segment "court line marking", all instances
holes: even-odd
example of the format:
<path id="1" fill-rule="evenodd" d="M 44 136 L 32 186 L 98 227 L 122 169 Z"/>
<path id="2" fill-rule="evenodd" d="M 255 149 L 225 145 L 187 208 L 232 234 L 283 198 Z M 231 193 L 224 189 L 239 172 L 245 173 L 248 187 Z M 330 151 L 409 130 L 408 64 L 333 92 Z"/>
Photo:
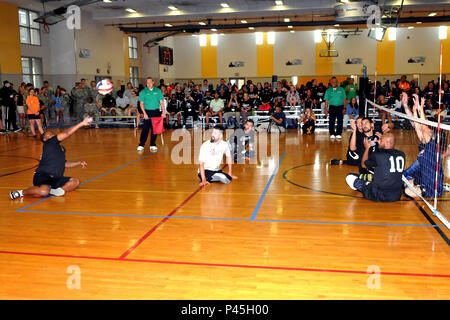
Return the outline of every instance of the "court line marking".
<path id="1" fill-rule="evenodd" d="M 264 198 L 270 186 L 270 185 L 274 178 L 283 159 L 286 152 L 283 152 L 271 176 L 268 181 L 264 190 L 254 210 L 250 219 L 250 220 L 254 220 L 262 204 Z"/>
<path id="2" fill-rule="evenodd" d="M 116 168 L 92 178 L 80 183 L 80 185 L 82 185 L 99 178 L 104 176 L 108 174 L 116 171 L 122 168 L 132 164 L 139 161 L 147 158 L 157 153 L 158 152 L 156 152 L 140 158 Z M 16 212 L 23 212 L 23 210 L 37 204 L 49 199 L 53 197 L 53 195 L 52 195 L 48 197 L 40 200 L 31 204 L 16 210 Z"/>
<path id="3" fill-rule="evenodd" d="M 235 264 L 213 263 L 192 262 L 180 261 L 157 260 L 143 259 L 125 259 L 106 257 L 85 256 L 81 256 L 61 254 L 39 253 L 8 251 L 1 250 L 0 254 L 21 255 L 46 257 L 57 258 L 86 259 L 95 260 L 144 263 L 165 264 L 186 265 L 190 266 L 209 267 L 245 268 L 250 269 L 277 270 L 292 271 L 315 272 L 333 273 L 356 274 L 370 275 L 367 271 L 353 270 L 331 269 L 309 268 L 291 267 L 269 266 L 253 265 Z M 450 278 L 450 274 L 432 274 L 412 273 L 390 272 L 380 272 L 380 275 L 400 276 L 421 277 L 444 278 Z"/>
<path id="4" fill-rule="evenodd" d="M 184 219 L 207 220 L 232 221 L 265 222 L 297 223 L 310 224 L 327 224 L 350 225 L 357 225 L 380 226 L 391 226 L 414 227 L 444 227 L 444 225 L 414 224 L 406 224 L 384 223 L 360 222 L 352 222 L 326 221 L 302 220 L 260 219 L 254 219 L 254 220 L 243 218 L 234 218 L 212 217 L 179 216 L 167 215 L 168 216 L 156 215 L 125 214 L 111 214 L 89 213 L 56 212 L 50 211 L 36 211 L 26 210 L 21 212 L 32 213 L 42 213 L 51 214 L 91 216 L 119 217 L 142 218 L 159 218 Z"/>

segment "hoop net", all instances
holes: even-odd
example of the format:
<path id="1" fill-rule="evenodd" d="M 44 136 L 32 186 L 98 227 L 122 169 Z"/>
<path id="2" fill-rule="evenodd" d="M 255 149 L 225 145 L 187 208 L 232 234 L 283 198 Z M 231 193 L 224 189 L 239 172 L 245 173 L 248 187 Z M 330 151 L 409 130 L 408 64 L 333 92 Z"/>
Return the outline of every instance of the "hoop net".
<path id="1" fill-rule="evenodd" d="M 405 113 L 381 106 L 367 99 L 369 110 L 369 114 L 378 115 L 382 112 L 386 112 L 390 114 L 395 126 L 402 129 L 398 130 L 394 129 L 393 133 L 398 138 L 401 143 L 397 143 L 396 148 L 405 152 L 407 163 L 403 175 L 403 180 L 405 184 L 413 193 L 417 199 L 421 200 L 442 223 L 450 230 L 450 148 L 448 148 L 450 143 L 450 125 L 441 123 L 440 117 L 438 122 L 427 120 L 409 116 Z M 429 128 L 430 138 L 427 143 L 421 143 L 414 128 L 419 125 L 423 125 Z M 424 110 L 428 118 L 432 118 L 431 111 Z"/>

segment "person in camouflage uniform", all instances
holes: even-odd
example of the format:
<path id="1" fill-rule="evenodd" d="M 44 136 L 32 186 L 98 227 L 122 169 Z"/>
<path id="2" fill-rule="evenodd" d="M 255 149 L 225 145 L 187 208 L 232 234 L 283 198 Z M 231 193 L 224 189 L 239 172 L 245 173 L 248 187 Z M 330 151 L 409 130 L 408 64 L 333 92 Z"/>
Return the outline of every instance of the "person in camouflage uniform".
<path id="1" fill-rule="evenodd" d="M 50 102 L 47 95 L 45 86 L 44 88 L 43 86 L 42 88 L 38 89 L 38 93 L 37 95 L 38 99 L 42 102 L 45 107 L 44 109 L 41 109 L 41 119 L 43 114 L 44 118 L 40 120 L 42 120 L 42 124 L 45 129 L 48 125 L 49 113 L 49 107 L 48 107 Z"/>
<path id="2" fill-rule="evenodd" d="M 70 97 L 65 88 L 61 88 L 61 96 L 62 94 L 61 102 L 63 110 L 64 125 L 65 124 L 70 124 L 71 120 L 70 119 Z"/>
<path id="3" fill-rule="evenodd" d="M 100 117 L 100 113 L 99 108 L 97 104 L 92 97 L 88 97 L 87 99 L 87 103 L 85 104 L 84 105 L 84 118 L 88 116 L 89 116 L 95 119 L 95 128 L 98 128 L 98 125 Z"/>
<path id="4" fill-rule="evenodd" d="M 89 97 L 91 97 L 95 103 L 97 95 L 98 94 L 95 81 L 91 81 L 90 84 L 89 93 Z"/>
<path id="5" fill-rule="evenodd" d="M 53 98 L 54 98 L 55 94 L 55 90 L 50 86 L 48 81 L 44 81 L 44 87 L 47 95 L 48 101 L 47 110 L 49 123 L 50 121 L 50 119 L 54 119 L 55 111 L 55 106 Z"/>
<path id="6" fill-rule="evenodd" d="M 82 83 L 77 83 L 77 85 L 72 91 L 72 96 L 75 100 L 74 107 L 75 105 L 74 110 L 76 114 L 77 121 L 81 122 L 84 118 L 83 119 L 84 113 L 84 105 L 87 101 L 88 95 L 88 93 L 86 89 L 82 87 Z"/>

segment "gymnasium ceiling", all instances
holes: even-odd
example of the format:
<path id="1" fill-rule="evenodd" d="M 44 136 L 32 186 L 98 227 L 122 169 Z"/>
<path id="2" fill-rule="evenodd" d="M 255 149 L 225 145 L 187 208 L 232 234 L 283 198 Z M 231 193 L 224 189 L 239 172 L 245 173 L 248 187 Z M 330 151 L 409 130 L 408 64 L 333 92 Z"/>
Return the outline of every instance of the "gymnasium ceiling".
<path id="1" fill-rule="evenodd" d="M 288 25 L 292 25 L 294 29 L 312 29 L 321 24 L 338 26 L 337 24 L 352 26 L 348 21 L 343 23 L 336 19 L 335 5 L 343 1 L 333 0 L 283 0 L 283 5 L 277 5 L 271 0 L 127 0 L 110 0 L 110 2 L 90 0 L 5 0 L 40 12 L 47 12 L 72 3 L 82 5 L 82 10 L 88 11 L 94 20 L 102 21 L 106 25 L 111 25 L 124 28 L 134 28 L 126 31 L 135 32 L 145 27 L 147 32 L 170 32 L 174 30 L 182 31 L 185 26 L 194 26 L 201 31 L 210 32 L 211 28 L 221 29 L 220 32 L 249 32 L 248 27 L 262 28 L 269 27 L 275 31 L 287 30 Z M 450 0 L 404 0 L 403 9 L 400 16 L 400 27 L 414 24 L 418 21 L 429 24 L 446 22 L 450 21 Z M 401 0 L 374 0 L 373 2 L 384 8 L 400 5 Z M 222 2 L 228 4 L 229 8 L 221 7 Z M 130 13 L 125 9 L 134 9 L 136 13 Z M 177 10 L 171 10 L 168 6 L 174 6 Z M 432 12 L 437 13 L 432 17 L 428 16 Z M 362 1 L 348 1 L 352 3 Z M 245 19 L 246 23 L 240 22 Z M 289 21 L 285 22 L 286 17 Z"/>

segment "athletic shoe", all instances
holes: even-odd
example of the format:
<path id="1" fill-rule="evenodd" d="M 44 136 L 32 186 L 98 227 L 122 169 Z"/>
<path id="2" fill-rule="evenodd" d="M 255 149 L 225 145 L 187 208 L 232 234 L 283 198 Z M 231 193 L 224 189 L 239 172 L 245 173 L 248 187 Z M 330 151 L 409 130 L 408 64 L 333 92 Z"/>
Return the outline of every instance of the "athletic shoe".
<path id="1" fill-rule="evenodd" d="M 335 137 L 336 136 L 332 135 L 331 134 L 330 139 L 335 139 Z"/>
<path id="2" fill-rule="evenodd" d="M 342 138 L 341 135 L 337 135 L 336 138 L 337 139 L 341 139 Z"/>
<path id="3" fill-rule="evenodd" d="M 10 194 L 11 199 L 13 200 L 21 197 L 21 193 L 17 190 L 15 191 L 11 191 Z"/>
<path id="4" fill-rule="evenodd" d="M 332 159 L 330 162 L 331 165 L 339 165 L 341 164 L 341 160 L 339 159 Z"/>
<path id="5" fill-rule="evenodd" d="M 150 146 L 150 151 L 156 152 L 158 149 L 156 146 Z"/>
<path id="6" fill-rule="evenodd" d="M 346 182 L 351 189 L 354 190 L 358 190 L 354 187 L 354 183 L 357 178 L 355 175 L 351 174 L 348 174 L 346 178 Z"/>
<path id="7" fill-rule="evenodd" d="M 443 191 L 448 192 L 450 191 L 450 184 L 446 183 L 444 183 L 443 186 Z"/>
<path id="8" fill-rule="evenodd" d="M 50 190 L 49 194 L 59 197 L 63 196 L 65 193 L 65 192 L 62 188 L 58 188 L 56 189 L 50 189 Z"/>
<path id="9" fill-rule="evenodd" d="M 18 128 L 13 131 L 16 132 L 16 133 L 22 131 L 22 129 L 20 128 Z"/>
<path id="10" fill-rule="evenodd" d="M 142 146 L 138 146 L 137 149 L 137 151 L 143 151 L 144 149 L 144 147 Z"/>

